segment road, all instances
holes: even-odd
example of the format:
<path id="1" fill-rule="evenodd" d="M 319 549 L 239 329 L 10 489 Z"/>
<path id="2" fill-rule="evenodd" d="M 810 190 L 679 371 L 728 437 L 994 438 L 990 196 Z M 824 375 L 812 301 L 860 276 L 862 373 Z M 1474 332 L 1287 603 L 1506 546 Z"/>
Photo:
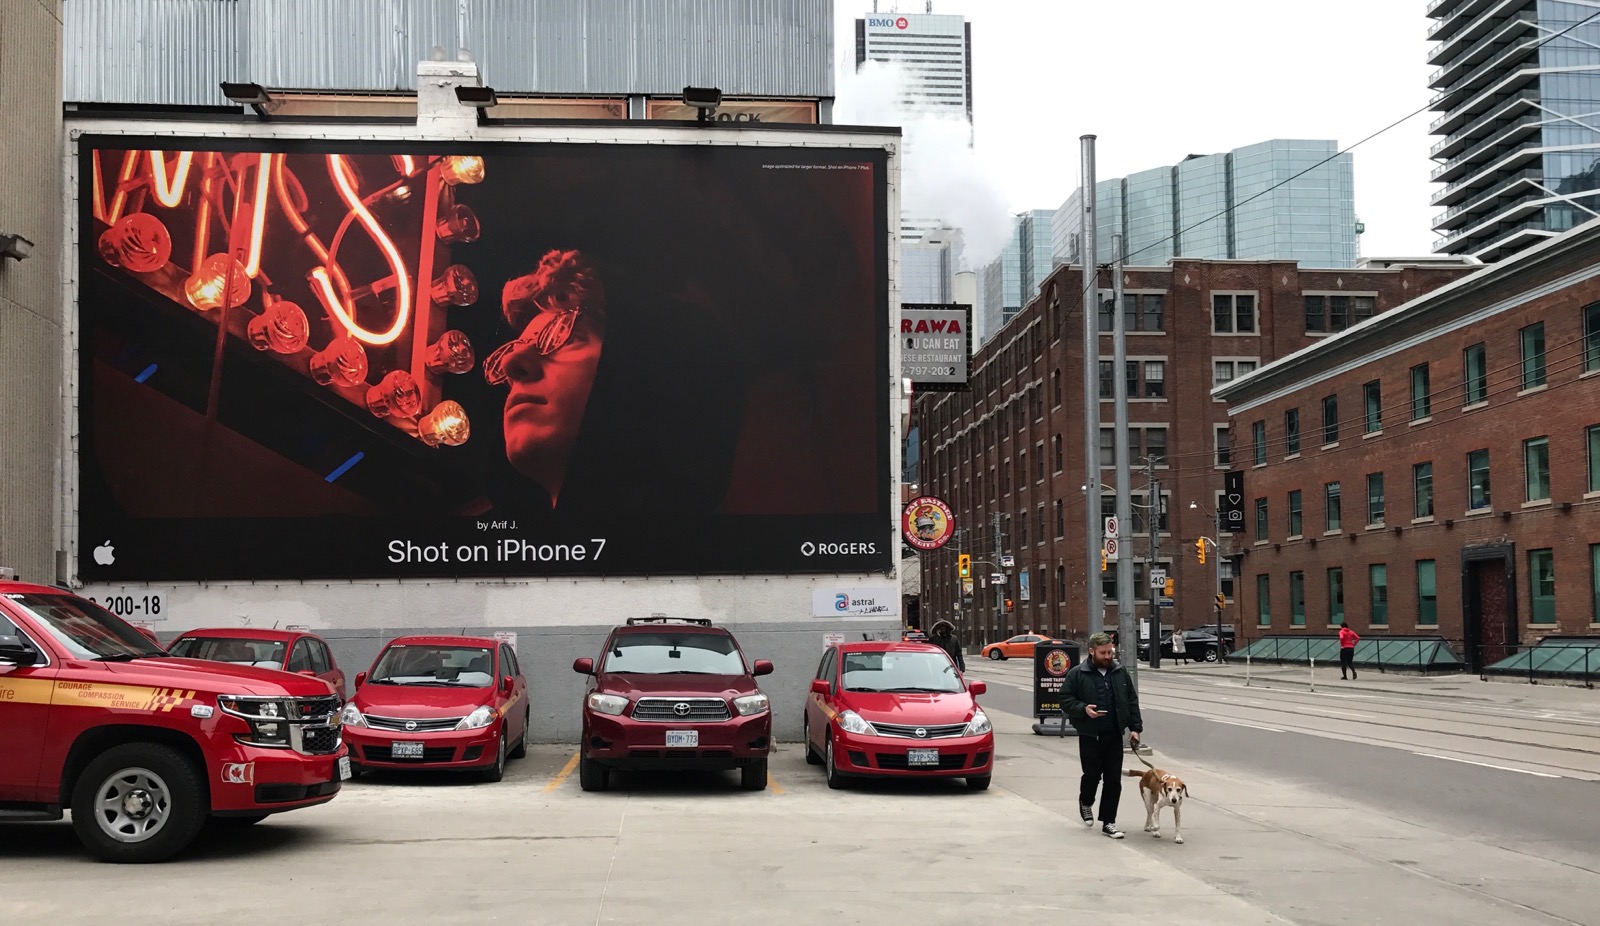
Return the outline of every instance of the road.
<path id="1" fill-rule="evenodd" d="M 1446 696 L 1363 691 L 1358 684 L 1316 690 L 1244 688 L 1237 678 L 1203 670 L 1180 673 L 1143 671 L 1139 682 L 1147 739 L 1162 764 L 1193 782 L 1197 770 L 1216 775 L 1237 788 L 1198 792 L 1195 798 L 1228 813 L 1226 794 L 1236 794 L 1241 816 L 1357 853 L 1368 850 L 1376 864 L 1396 866 L 1554 918 L 1532 922 L 1600 923 L 1600 904 L 1581 910 L 1555 898 L 1581 884 L 1600 885 L 1600 694 L 1587 692 L 1598 710 L 1586 713 L 1530 703 L 1515 686 L 1462 687 Z M 991 683 L 985 705 L 1012 715 L 1031 713 L 1030 662 L 973 665 L 971 673 Z M 1270 896 L 1274 886 L 1221 869 L 1193 871 L 1220 885 L 1241 885 Z M 1375 836 L 1397 829 L 1390 844 L 1361 845 L 1362 826 Z M 1319 826 L 1319 817 L 1337 807 L 1342 817 L 1331 830 Z M 1541 897 L 1528 886 L 1548 882 L 1553 896 Z M 1289 913 L 1291 900 L 1285 896 L 1274 911 Z M 1434 850 L 1434 863 L 1409 857 Z M 1124 826 L 1132 806 L 1124 796 Z"/>

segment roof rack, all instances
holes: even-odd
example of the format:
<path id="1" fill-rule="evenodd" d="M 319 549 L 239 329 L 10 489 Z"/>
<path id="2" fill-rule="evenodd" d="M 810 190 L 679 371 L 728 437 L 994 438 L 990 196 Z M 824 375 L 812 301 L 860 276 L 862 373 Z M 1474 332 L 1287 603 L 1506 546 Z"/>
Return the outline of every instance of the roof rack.
<path id="1" fill-rule="evenodd" d="M 648 617 L 627 618 L 626 624 L 630 626 L 641 624 L 677 622 L 709 627 L 712 623 L 711 619 L 700 618 L 672 617 L 662 614 L 653 614 Z"/>

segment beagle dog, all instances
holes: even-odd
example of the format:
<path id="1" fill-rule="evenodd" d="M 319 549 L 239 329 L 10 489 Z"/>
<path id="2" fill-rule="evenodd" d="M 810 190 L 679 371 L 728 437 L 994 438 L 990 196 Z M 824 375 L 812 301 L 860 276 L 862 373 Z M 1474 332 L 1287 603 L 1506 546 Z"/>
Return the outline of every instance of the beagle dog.
<path id="1" fill-rule="evenodd" d="M 1179 845 L 1184 842 L 1181 827 L 1181 805 L 1187 794 L 1186 785 L 1182 779 L 1161 769 L 1152 767 L 1143 772 L 1132 770 L 1125 771 L 1125 776 L 1140 778 L 1139 787 L 1147 812 L 1147 817 L 1144 831 L 1149 833 L 1155 838 L 1160 838 L 1159 816 L 1162 807 L 1169 806 L 1173 809 L 1175 840 Z"/>

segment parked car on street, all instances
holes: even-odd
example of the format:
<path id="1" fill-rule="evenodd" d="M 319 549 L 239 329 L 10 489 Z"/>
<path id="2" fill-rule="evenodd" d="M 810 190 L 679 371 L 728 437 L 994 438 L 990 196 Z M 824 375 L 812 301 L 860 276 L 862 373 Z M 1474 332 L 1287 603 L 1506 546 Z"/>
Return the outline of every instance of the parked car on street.
<path id="1" fill-rule="evenodd" d="M 964 778 L 969 789 L 986 790 L 992 779 L 994 744 L 992 724 L 974 699 L 987 690 L 984 681 L 964 679 L 946 652 L 933 644 L 856 642 L 827 648 L 810 686 L 803 723 L 807 762 L 823 765 L 830 788 L 842 788 L 849 777 L 864 776 Z"/>
<path id="2" fill-rule="evenodd" d="M 0 806 L 5 820 L 58 820 L 70 809 L 73 829 L 92 855 L 110 862 L 158 862 L 188 848 L 208 820 L 247 826 L 276 813 L 328 802 L 351 774 L 338 722 L 339 700 L 322 681 L 275 670 L 172 657 L 135 628 L 98 605 L 60 588 L 0 581 L 0 729 L 6 738 L 0 750 Z"/>
<path id="3" fill-rule="evenodd" d="M 176 656 L 288 671 L 323 679 L 342 700 L 349 695 L 345 674 L 336 663 L 329 647 L 321 638 L 306 632 L 257 628 L 209 628 L 185 631 L 167 647 L 167 652 Z"/>
<path id="4" fill-rule="evenodd" d="M 1182 658 L 1192 661 L 1217 662 L 1219 658 L 1217 643 L 1218 638 L 1213 630 L 1191 629 L 1184 632 L 1185 646 L 1186 650 Z M 1163 660 L 1175 659 L 1170 632 L 1162 636 L 1161 656 Z M 1146 661 L 1149 657 L 1149 640 L 1142 640 L 1139 644 L 1137 652 L 1140 659 Z M 1233 651 L 1233 639 L 1230 631 L 1225 631 L 1223 654 Z"/>
<path id="5" fill-rule="evenodd" d="M 525 757 L 531 708 L 526 680 L 512 646 L 492 639 L 462 636 L 415 636 L 398 638 L 386 644 L 369 671 L 356 674 L 356 692 L 341 714 L 356 773 L 372 770 L 476 771 L 485 781 L 496 782 L 503 778 L 507 760 Z"/>
<path id="6" fill-rule="evenodd" d="M 752 791 L 766 789 L 771 738 L 770 700 L 754 679 L 772 673 L 772 663 L 766 660 L 747 661 L 734 635 L 704 619 L 651 617 L 630 619 L 612 630 L 598 659 L 580 658 L 573 663 L 574 671 L 590 677 L 582 707 L 579 774 L 581 789 L 594 792 L 609 788 L 612 770 L 739 770 L 742 789 Z"/>
<path id="7" fill-rule="evenodd" d="M 1035 647 L 1039 642 L 1056 642 L 1054 638 L 1037 634 L 1019 634 L 1008 639 L 986 645 L 981 651 L 983 657 L 993 660 L 1003 660 L 1011 658 L 1033 659 Z"/>

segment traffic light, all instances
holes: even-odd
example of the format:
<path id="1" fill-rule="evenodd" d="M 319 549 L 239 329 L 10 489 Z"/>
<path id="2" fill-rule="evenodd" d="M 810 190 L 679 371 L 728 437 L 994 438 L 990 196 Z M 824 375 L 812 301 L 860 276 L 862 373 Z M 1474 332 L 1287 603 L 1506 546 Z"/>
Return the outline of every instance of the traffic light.
<path id="1" fill-rule="evenodd" d="M 958 558 L 959 578 L 971 578 L 971 556 L 968 554 L 960 554 Z"/>
<path id="2" fill-rule="evenodd" d="M 1104 572 L 1108 571 L 1108 554 L 1104 547 L 1101 552 L 1101 571 Z"/>
<path id="3" fill-rule="evenodd" d="M 1163 592 L 1164 596 L 1169 598 L 1174 597 L 1175 591 L 1175 579 L 1169 578 L 1165 580 Z"/>
<path id="4" fill-rule="evenodd" d="M 1204 538 L 1200 538 L 1195 541 L 1198 562 L 1205 565 L 1206 559 L 1206 542 Z"/>
<path id="5" fill-rule="evenodd" d="M 1005 611 L 1009 613 L 1014 611 L 1014 601 L 1008 597 L 1004 602 Z"/>
<path id="6" fill-rule="evenodd" d="M 1226 598 L 1225 594 L 1220 592 L 1215 595 L 1216 606 L 1219 611 L 1224 610 L 1226 606 Z"/>

